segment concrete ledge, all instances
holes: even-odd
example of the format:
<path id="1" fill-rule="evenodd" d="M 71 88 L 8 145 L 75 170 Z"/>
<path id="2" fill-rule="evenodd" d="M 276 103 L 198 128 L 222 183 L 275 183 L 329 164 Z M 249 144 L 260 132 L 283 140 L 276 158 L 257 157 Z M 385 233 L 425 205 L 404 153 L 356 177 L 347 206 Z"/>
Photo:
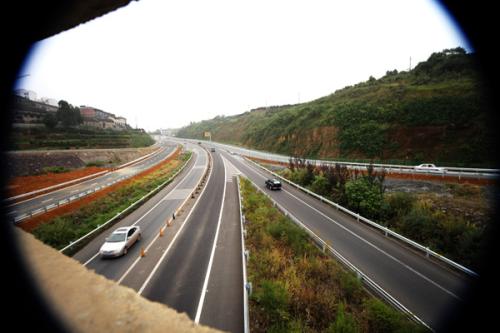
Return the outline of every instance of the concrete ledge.
<path id="1" fill-rule="evenodd" d="M 195 325 L 186 314 L 180 314 L 164 305 L 150 301 L 140 296 L 132 289 L 119 285 L 112 281 L 87 269 L 75 260 L 40 242 L 31 235 L 15 227 L 20 247 L 39 285 L 40 290 L 45 296 L 47 301 L 52 304 L 54 311 L 71 331 L 80 332 L 220 332 L 207 327 Z"/>

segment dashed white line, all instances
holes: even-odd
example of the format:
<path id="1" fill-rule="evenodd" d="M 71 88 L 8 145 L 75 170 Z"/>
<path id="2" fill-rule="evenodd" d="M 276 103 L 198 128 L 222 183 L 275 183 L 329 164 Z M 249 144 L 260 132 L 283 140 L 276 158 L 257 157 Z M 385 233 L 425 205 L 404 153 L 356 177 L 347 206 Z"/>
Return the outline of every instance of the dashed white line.
<path id="1" fill-rule="evenodd" d="M 206 293 L 209 279 L 216 247 L 219 232 L 221 223 L 224 204 L 227 181 L 225 181 L 224 184 L 222 201 L 221 202 L 219 217 L 215 235 L 212 248 L 208 266 L 204 282 L 201 293 L 195 318 L 195 323 L 198 324 L 200 319 Z M 224 179 L 227 179 L 226 174 L 226 166 L 225 159 L 221 156 L 223 161 L 224 169 Z"/>

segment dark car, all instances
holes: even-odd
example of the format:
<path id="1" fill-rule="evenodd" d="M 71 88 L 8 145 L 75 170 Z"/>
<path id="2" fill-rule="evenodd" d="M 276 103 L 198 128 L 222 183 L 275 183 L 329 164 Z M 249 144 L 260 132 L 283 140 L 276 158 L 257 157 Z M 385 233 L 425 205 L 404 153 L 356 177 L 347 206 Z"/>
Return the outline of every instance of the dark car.
<path id="1" fill-rule="evenodd" d="M 273 190 L 281 190 L 281 182 L 279 180 L 275 179 L 267 179 L 265 183 L 267 188 Z"/>

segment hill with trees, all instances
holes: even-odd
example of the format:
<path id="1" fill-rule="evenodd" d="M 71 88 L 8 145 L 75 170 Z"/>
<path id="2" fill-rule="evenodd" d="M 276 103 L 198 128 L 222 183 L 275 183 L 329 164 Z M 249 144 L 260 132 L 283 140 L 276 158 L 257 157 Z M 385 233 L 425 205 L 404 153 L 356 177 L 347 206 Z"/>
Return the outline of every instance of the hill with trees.
<path id="1" fill-rule="evenodd" d="M 214 141 L 236 144 L 252 148 L 294 156 L 323 159 L 376 161 L 413 164 L 431 161 L 438 164 L 464 166 L 492 167 L 495 159 L 490 153 L 495 142 L 489 119 L 489 107 L 483 93 L 482 80 L 475 66 L 475 55 L 459 47 L 434 53 L 425 61 L 420 63 L 410 71 L 391 70 L 378 80 L 371 76 L 367 81 L 338 90 L 332 94 L 307 103 L 259 108 L 234 116 L 219 116 L 214 119 L 193 123 L 179 130 L 178 137 L 202 139 L 204 131 L 210 131 Z"/>

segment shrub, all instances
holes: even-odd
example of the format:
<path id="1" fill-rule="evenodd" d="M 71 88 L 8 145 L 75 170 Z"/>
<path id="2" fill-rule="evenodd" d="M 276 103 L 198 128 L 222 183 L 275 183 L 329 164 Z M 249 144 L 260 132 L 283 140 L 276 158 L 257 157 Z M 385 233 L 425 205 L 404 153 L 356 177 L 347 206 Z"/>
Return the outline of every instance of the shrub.
<path id="1" fill-rule="evenodd" d="M 43 170 L 44 173 L 63 173 L 71 171 L 72 170 L 63 166 L 52 166 L 50 167 L 44 167 Z"/>
<path id="2" fill-rule="evenodd" d="M 373 218 L 378 217 L 383 201 L 383 195 L 380 190 L 379 186 L 375 183 L 371 183 L 364 177 L 349 181 L 348 181 L 345 187 L 346 198 L 348 206 L 367 218 Z"/>
<path id="3" fill-rule="evenodd" d="M 365 302 L 365 308 L 367 312 L 369 332 L 375 333 L 400 332 L 398 333 L 409 332 L 425 332 L 424 328 L 408 321 L 404 315 L 395 311 L 378 299 L 370 299 Z"/>
<path id="4" fill-rule="evenodd" d="M 319 176 L 315 176 L 315 178 L 310 187 L 310 190 L 320 195 L 325 196 L 329 195 L 329 191 L 330 185 L 327 179 L 322 175 L 317 175 Z"/>
<path id="5" fill-rule="evenodd" d="M 359 327 L 356 321 L 352 315 L 348 313 L 345 313 L 345 305 L 341 302 L 338 306 L 335 322 L 330 325 L 327 330 L 327 333 L 356 333 L 360 331 Z"/>
<path id="6" fill-rule="evenodd" d="M 301 256 L 305 253 L 310 252 L 311 246 L 306 233 L 301 229 L 294 225 L 289 221 L 288 221 L 283 218 L 276 223 L 269 224 L 267 227 L 267 230 L 272 237 L 278 240 L 282 241 L 288 246 L 292 248 L 296 256 Z"/>
<path id="7" fill-rule="evenodd" d="M 287 322 L 290 318 L 288 311 L 289 296 L 287 291 L 281 283 L 268 280 L 263 280 L 261 286 L 256 289 L 252 296 L 253 299 L 263 308 L 265 313 L 269 316 L 271 321 L 275 324 L 279 322 Z"/>
<path id="8" fill-rule="evenodd" d="M 386 196 L 385 200 L 389 207 L 388 210 L 388 214 L 392 217 L 400 217 L 405 215 L 409 213 L 413 207 L 416 200 L 416 198 L 411 194 L 403 192 L 398 192 Z"/>

